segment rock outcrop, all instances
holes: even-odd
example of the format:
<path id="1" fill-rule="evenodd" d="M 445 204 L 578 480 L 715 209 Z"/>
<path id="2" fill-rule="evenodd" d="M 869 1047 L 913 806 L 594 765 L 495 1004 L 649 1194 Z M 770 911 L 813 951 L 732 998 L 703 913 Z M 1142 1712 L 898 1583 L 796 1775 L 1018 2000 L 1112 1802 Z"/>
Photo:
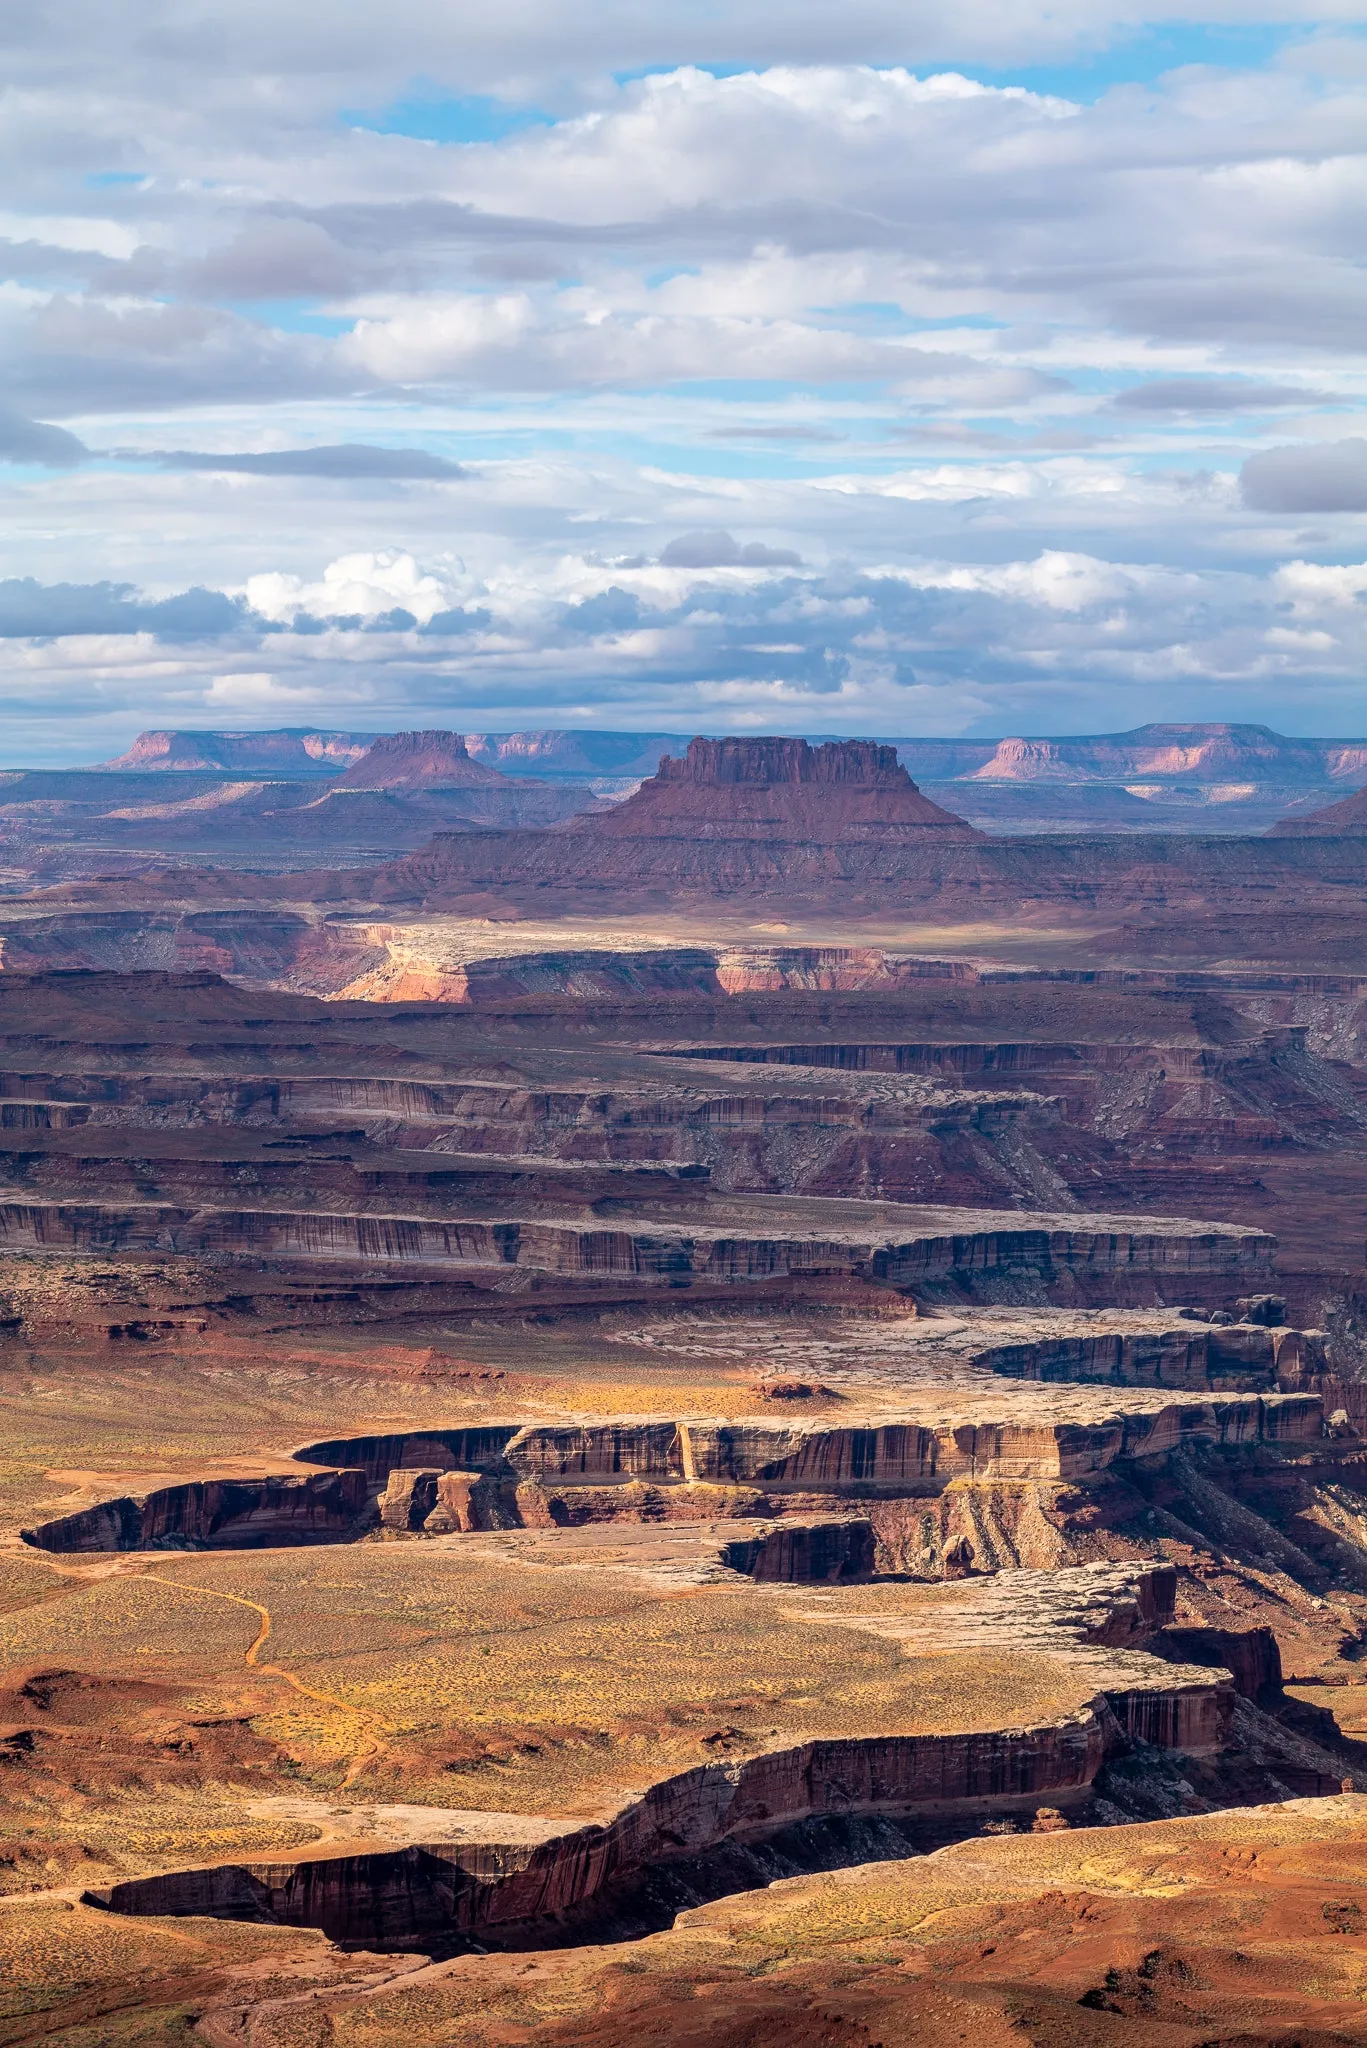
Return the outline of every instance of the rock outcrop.
<path id="1" fill-rule="evenodd" d="M 211 1254 L 248 1260 L 276 1259 L 499 1271 L 514 1266 L 570 1280 L 626 1280 L 663 1285 L 850 1278 L 893 1289 L 962 1281 L 970 1294 L 976 1280 L 1013 1273 L 1042 1291 L 1118 1274 L 1180 1291 L 1184 1280 L 1248 1281 L 1266 1273 L 1273 1242 L 1260 1234 L 1185 1226 L 1111 1227 L 1080 1229 L 1053 1218 L 1025 1228 L 944 1229 L 936 1216 L 923 1228 L 870 1236 L 836 1229 L 811 1235 L 769 1234 L 761 1214 L 748 1229 L 666 1226 L 595 1228 L 511 1218 L 460 1221 L 379 1213 L 179 1206 L 151 1203 L 0 1203 L 0 1249 L 52 1252 Z"/>
<path id="2" fill-rule="evenodd" d="M 157 1489 L 140 1496 L 121 1496 L 23 1530 L 23 1541 L 47 1552 L 72 1553 L 174 1549 L 250 1549 L 347 1540 L 359 1531 L 367 1506 L 366 1476 L 358 1469 L 306 1475 L 272 1474 L 263 1477 L 199 1480 Z"/>
<path id="3" fill-rule="evenodd" d="M 600 816 L 571 822 L 544 847 L 510 841 L 490 850 L 492 862 L 526 863 L 527 879 L 651 891 L 720 892 L 768 887 L 832 885 L 865 873 L 891 879 L 908 855 L 915 859 L 938 848 L 970 847 L 981 838 L 974 827 L 925 798 L 898 762 L 895 748 L 864 741 L 831 742 L 814 748 L 802 739 L 694 739 L 682 761 L 669 756 L 633 796 Z M 487 861 L 470 862 L 458 845 L 437 838 L 428 848 L 376 875 L 370 886 L 376 901 L 441 901 L 442 892 L 467 887 Z"/>

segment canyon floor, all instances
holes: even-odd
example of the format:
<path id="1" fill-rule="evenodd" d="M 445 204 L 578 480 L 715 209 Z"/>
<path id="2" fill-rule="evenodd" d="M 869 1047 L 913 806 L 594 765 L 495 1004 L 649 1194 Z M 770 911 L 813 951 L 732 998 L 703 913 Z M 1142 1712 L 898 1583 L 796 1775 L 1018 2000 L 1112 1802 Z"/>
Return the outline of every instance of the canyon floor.
<path id="1" fill-rule="evenodd" d="M 1029 973 L 903 949 L 704 942 L 557 946 L 539 929 L 470 959 L 440 994 L 330 997 L 160 969 L 0 975 L 0 1393 L 7 1451 L 0 1483 L 1 2039 L 14 2042 L 376 2042 L 892 2040 L 1174 2041 L 1360 2038 L 1362 1798 L 1367 1792 L 1367 1396 L 1358 1363 L 1365 1147 L 1358 991 L 1317 976 Z"/>

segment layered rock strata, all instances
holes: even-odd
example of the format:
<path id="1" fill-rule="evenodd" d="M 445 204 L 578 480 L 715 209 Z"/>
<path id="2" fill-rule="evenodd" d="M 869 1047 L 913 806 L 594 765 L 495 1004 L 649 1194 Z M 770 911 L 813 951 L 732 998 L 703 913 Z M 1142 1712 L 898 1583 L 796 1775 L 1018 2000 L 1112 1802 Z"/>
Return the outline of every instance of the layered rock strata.
<path id="1" fill-rule="evenodd" d="M 977 1275 L 1030 1275 L 1039 1287 L 1117 1275 L 1140 1277 L 1176 1291 L 1195 1277 L 1246 1285 L 1270 1274 L 1273 1239 L 1261 1233 L 1167 1218 L 1136 1228 L 1129 1219 L 1091 1218 L 1085 1228 L 1062 1218 L 1042 1218 L 1033 1226 L 1003 1227 L 985 1217 L 934 1216 L 919 1231 L 909 1215 L 907 1235 L 872 1236 L 839 1227 L 840 1220 L 813 1204 L 813 1235 L 768 1234 L 758 1205 L 752 1213 L 761 1230 L 613 1229 L 511 1219 L 446 1221 L 409 1215 L 222 1207 L 187 1208 L 164 1203 L 0 1202 L 0 1250 L 113 1253 L 160 1252 L 429 1266 L 522 1267 L 556 1276 L 717 1281 L 843 1276 L 901 1289 L 961 1279 L 970 1290 Z"/>
<path id="2" fill-rule="evenodd" d="M 460 1007 L 322 1003 L 278 994 L 249 996 L 209 977 L 0 977 L 0 1196 L 36 1209 L 11 1221 L 20 1242 L 230 1245 L 238 1211 L 253 1242 L 293 1260 L 348 1254 L 346 1226 L 271 1221 L 297 1212 L 374 1214 L 406 1223 L 568 1221 L 577 1209 L 618 1224 L 694 1222 L 708 1238 L 828 1237 L 851 1198 L 1062 1215 L 1097 1209 L 1170 1216 L 1199 1212 L 1287 1230 L 1299 1259 L 1352 1270 L 1363 1254 L 1353 1206 L 1367 1153 L 1367 1073 L 1352 1064 L 1365 1029 L 1361 996 L 1337 989 L 1229 990 L 955 973 L 941 963 L 786 948 L 729 967 L 719 953 L 653 960 L 601 952 L 591 1003 L 570 992 L 575 976 L 533 952 L 476 1002 Z M 826 1229 L 798 1229 L 716 1206 L 740 1194 L 820 1200 Z M 1189 1277 L 1179 1298 L 1219 1305 L 1268 1283 L 1255 1273 L 1222 1289 L 1213 1270 L 1203 1291 Z M 1115 1272 L 1104 1299 L 1173 1298 L 1161 1273 L 1127 1297 Z M 905 1067 L 913 1051 L 924 1072 L 885 1071 L 869 1064 L 879 1047 Z M 770 1064 L 773 1048 L 835 1060 L 831 1065 Z M 448 1246 L 417 1237 L 417 1254 L 453 1265 Z M 395 1228 L 396 1257 L 407 1255 L 409 1232 Z M 65 1222 L 37 1206 L 82 1210 Z"/>
<path id="3" fill-rule="evenodd" d="M 973 1362 L 1001 1376 L 1045 1382 L 1224 1390 L 1269 1388 L 1275 1384 L 1294 1390 L 1323 1374 L 1326 1364 L 1325 1333 L 1249 1324 L 1210 1328 L 1191 1324 L 1153 1333 L 1104 1332 L 1040 1337 L 1036 1340 L 987 1347 L 975 1353 Z"/>
<path id="4" fill-rule="evenodd" d="M 24 1540 L 38 1549 L 65 1553 L 170 1549 L 264 1548 L 303 1542 L 337 1542 L 356 1534 L 368 1507 L 365 1475 L 357 1469 L 318 1474 L 189 1481 L 136 1496 L 121 1496 L 23 1531 Z"/>
<path id="5" fill-rule="evenodd" d="M 974 1420 L 930 1422 L 882 1417 L 861 1422 L 724 1423 L 646 1418 L 605 1422 L 540 1423 L 514 1428 L 334 1440 L 304 1446 L 293 1455 L 306 1463 L 358 1465 L 372 1476 L 414 1468 L 504 1470 L 521 1482 L 610 1486 L 643 1480 L 658 1485 L 753 1485 L 769 1491 L 937 1491 L 952 1480 L 978 1478 L 1082 1479 L 1102 1473 L 1119 1460 L 1165 1457 L 1178 1448 L 1204 1443 L 1224 1447 L 1319 1440 L 1324 1432 L 1322 1402 L 1315 1394 L 1178 1396 L 1089 1423 L 1040 1419 L 1035 1425 Z"/>

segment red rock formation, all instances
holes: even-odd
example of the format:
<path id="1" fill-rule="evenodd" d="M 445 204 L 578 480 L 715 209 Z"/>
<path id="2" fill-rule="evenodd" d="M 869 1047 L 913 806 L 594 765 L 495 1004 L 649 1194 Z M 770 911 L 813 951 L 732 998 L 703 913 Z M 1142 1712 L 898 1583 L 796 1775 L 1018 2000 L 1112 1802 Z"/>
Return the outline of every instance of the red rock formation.
<path id="1" fill-rule="evenodd" d="M 503 786 L 507 779 L 496 770 L 470 759 L 462 734 L 438 729 L 381 735 L 359 759 L 355 760 L 334 786 L 339 789 L 360 790 Z"/>
<path id="2" fill-rule="evenodd" d="M 122 1496 L 21 1532 L 34 1548 L 55 1552 L 100 1552 L 177 1546 L 214 1549 L 267 1547 L 310 1541 L 336 1541 L 352 1534 L 366 1502 L 365 1475 L 357 1469 L 302 1476 L 270 1474 L 259 1478 L 190 1481 L 137 1496 Z"/>
<path id="3" fill-rule="evenodd" d="M 896 749 L 866 741 L 835 741 L 814 748 L 801 738 L 693 739 L 683 759 L 665 756 L 657 773 L 629 799 L 588 828 L 606 841 L 669 839 L 675 837 L 832 845 L 852 838 L 898 841 L 908 833 L 968 841 L 982 836 L 963 821 L 925 798 L 898 762 Z"/>
<path id="4" fill-rule="evenodd" d="M 535 887 L 582 887 L 712 894 L 797 887 L 830 889 L 875 875 L 881 884 L 900 875 L 906 862 L 977 850 L 980 832 L 926 799 L 897 761 L 896 749 L 864 741 L 831 742 L 814 748 L 801 738 L 694 739 L 682 761 L 666 755 L 658 773 L 623 803 L 601 814 L 570 821 L 552 836 L 500 835 L 480 857 L 438 835 L 427 848 L 378 872 L 368 883 L 375 902 L 425 901 L 434 907 L 506 876 Z"/>
<path id="5" fill-rule="evenodd" d="M 1003 1730 L 812 1739 L 731 1761 L 721 1759 L 657 1781 L 603 1820 L 560 1830 L 551 1823 L 540 1842 L 512 1829 L 508 1840 L 457 1841 L 433 1835 L 392 1850 L 272 1861 L 239 1861 L 118 1882 L 84 1896 L 119 1913 L 267 1917 L 283 1924 L 321 1927 L 335 1939 L 385 1942 L 437 1931 L 481 1934 L 542 1925 L 588 1905 L 618 1882 L 737 1837 L 761 1837 L 813 1816 L 901 1813 L 979 1820 L 988 1813 L 1034 1813 L 1047 1793 L 1051 1809 L 1081 1807 L 1107 1755 L 1135 1740 L 1200 1756 L 1220 1751 L 1231 1734 L 1234 1687 L 1222 1669 L 1169 1665 L 1132 1648 L 1172 1620 L 1175 1573 L 1162 1565 L 1127 1570 L 1102 1567 L 1067 1575 L 1025 1574 L 987 1590 L 987 1602 L 1024 1615 L 1048 1653 L 1088 1662 L 1097 1681 L 1093 1699 L 1054 1720 Z M 977 1640 L 971 1617 L 965 1642 Z"/>
<path id="6" fill-rule="evenodd" d="M 128 1915 L 207 1915 L 322 1928 L 331 1938 L 376 1945 L 439 1932 L 481 1934 L 553 1923 L 617 1883 L 686 1855 L 703 1853 L 734 1835 L 770 1833 L 814 1815 L 930 1812 L 939 1816 L 1036 1809 L 1041 1796 L 1082 1804 L 1117 1730 L 1142 1720 L 1157 1743 L 1177 1735 L 1186 1747 L 1206 1747 L 1228 1725 L 1232 1690 L 1214 1670 L 1189 1685 L 1098 1691 L 1097 1702 L 1050 1724 L 983 1733 L 818 1739 L 731 1763 L 723 1758 L 659 1782 L 609 1820 L 553 1834 L 531 1847 L 523 1839 L 470 1843 L 430 1840 L 394 1850 L 283 1861 L 245 1860 L 122 1881 L 83 1894 L 86 1900 Z"/>
<path id="7" fill-rule="evenodd" d="M 1084 771 L 1066 759 L 1058 743 L 1052 741 L 1009 738 L 999 742 L 991 758 L 972 772 L 972 779 L 986 781 L 1031 781 L 1046 780 L 1075 783 Z"/>

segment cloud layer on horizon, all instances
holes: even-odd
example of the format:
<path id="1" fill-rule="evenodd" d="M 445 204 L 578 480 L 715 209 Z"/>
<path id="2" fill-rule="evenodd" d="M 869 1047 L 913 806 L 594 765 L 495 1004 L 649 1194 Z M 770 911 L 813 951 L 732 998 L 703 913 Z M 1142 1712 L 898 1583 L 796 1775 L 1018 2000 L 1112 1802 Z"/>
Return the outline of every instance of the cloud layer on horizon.
<path id="1" fill-rule="evenodd" d="M 1277 723 L 1277 699 L 1300 694 L 1321 705 L 1358 688 L 1367 656 L 1367 562 L 1327 566 L 1296 558 L 1261 576 L 1122 563 L 1060 550 L 993 564 L 778 565 L 753 559 L 733 539 L 727 563 L 670 560 L 561 558 L 550 578 L 479 577 L 453 556 L 422 563 L 397 551 L 338 558 L 316 578 L 262 571 L 235 590 L 190 589 L 158 600 L 119 584 L 43 586 L 23 578 L 0 583 L 0 671 L 8 716 L 38 719 L 50 688 L 102 733 L 128 729 L 119 712 L 153 698 L 163 723 L 275 723 L 345 714 L 376 725 L 526 726 L 582 723 L 590 697 L 606 726 L 668 723 L 700 729 L 937 732 L 1018 728 L 1021 702 L 1064 710 L 1141 703 L 1148 717 L 1189 717 L 1192 687 L 1240 694 L 1229 715 Z"/>

